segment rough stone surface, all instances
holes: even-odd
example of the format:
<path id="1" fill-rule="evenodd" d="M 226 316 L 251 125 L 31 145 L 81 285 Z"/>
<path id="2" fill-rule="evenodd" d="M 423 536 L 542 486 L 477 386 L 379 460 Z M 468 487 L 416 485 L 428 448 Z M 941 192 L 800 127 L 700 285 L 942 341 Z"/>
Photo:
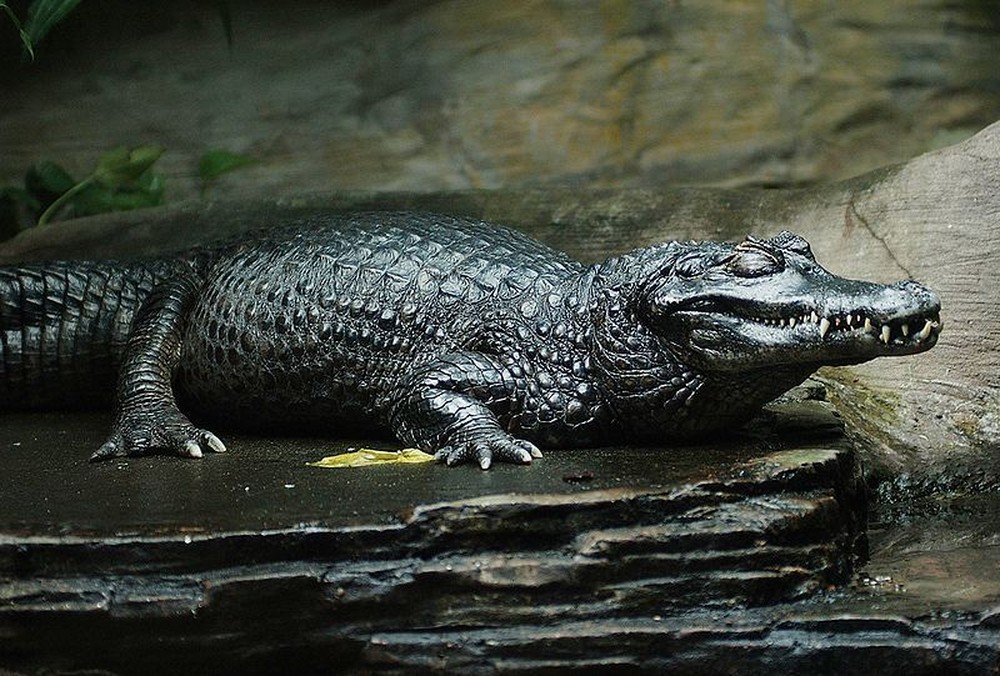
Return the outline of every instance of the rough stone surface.
<path id="1" fill-rule="evenodd" d="M 291 194 L 315 190 L 437 190 L 529 185 L 552 180 L 621 187 L 673 183 L 792 185 L 850 176 L 964 138 L 1000 115 L 1000 25 L 994 3 L 945 1 L 816 3 L 703 1 L 495 2 L 484 0 L 277 3 L 256 0 L 231 6 L 233 46 L 229 47 L 215 5 L 161 3 L 155 6 L 119 0 L 82 4 L 39 50 L 39 64 L 18 69 L 11 49 L 0 117 L 0 184 L 18 180 L 33 161 L 57 160 L 83 174 L 100 152 L 121 144 L 160 143 L 169 149 L 163 161 L 172 200 L 197 195 L 196 160 L 208 148 L 222 147 L 256 156 L 261 164 L 228 177 L 215 188 L 216 194 Z"/>
<path id="2" fill-rule="evenodd" d="M 627 632 L 674 633 L 650 624 L 650 617 L 746 608 L 802 599 L 849 580 L 856 560 L 865 555 L 865 485 L 829 408 L 817 403 L 789 403 L 788 416 L 733 444 L 697 449 L 620 449 L 550 453 L 527 472 L 512 466 L 490 473 L 457 471 L 434 465 L 331 470 L 308 467 L 304 462 L 331 451 L 327 442 L 293 441 L 274 454 L 266 440 L 235 439 L 232 454 L 197 463 L 150 462 L 143 458 L 100 467 L 81 465 L 80 445 L 101 435 L 106 421 L 100 416 L 9 416 L 0 440 L 6 456 L 0 510 L 0 666 L 33 670 L 51 666 L 121 670 L 231 663 L 259 669 L 291 647 L 302 647 L 307 657 L 349 655 L 355 666 L 422 665 L 457 633 L 481 637 L 500 653 L 479 655 L 463 640 L 456 667 L 501 665 L 512 648 L 525 640 L 573 644 L 565 659 L 605 659 L 572 636 L 580 625 L 607 631 L 613 619 L 631 627 Z M 94 636 L 118 636 L 116 651 L 92 652 Z M 59 492 L 53 492 L 52 473 L 64 476 Z M 155 660 L 175 650 L 172 660 L 157 666 Z"/>
<path id="3" fill-rule="evenodd" d="M 958 506 L 960 548 L 946 532 L 957 523 L 948 513 L 876 526 L 867 564 L 866 489 L 837 417 L 809 392 L 772 407 L 748 433 L 730 443 L 681 448 L 552 451 L 530 468 L 505 466 L 488 473 L 429 465 L 342 470 L 317 469 L 304 464 L 353 442 L 235 438 L 231 452 L 198 462 L 146 457 L 97 466 L 85 464 L 87 449 L 104 435 L 105 415 L 7 415 L 0 433 L 5 472 L 0 477 L 0 668 L 23 672 L 175 673 L 179 670 L 273 673 L 444 671 L 451 673 L 558 670 L 780 673 L 991 674 L 1000 663 L 1000 593 L 995 580 L 997 538 L 984 521 L 997 502 Z"/>

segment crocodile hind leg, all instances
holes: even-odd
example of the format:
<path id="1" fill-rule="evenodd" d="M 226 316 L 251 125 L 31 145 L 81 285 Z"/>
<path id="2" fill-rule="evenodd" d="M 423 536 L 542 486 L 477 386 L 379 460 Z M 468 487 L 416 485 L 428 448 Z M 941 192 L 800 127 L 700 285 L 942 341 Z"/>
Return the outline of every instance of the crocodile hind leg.
<path id="1" fill-rule="evenodd" d="M 390 424 L 398 439 L 434 453 L 437 459 L 451 465 L 470 461 L 475 462 L 483 469 L 488 469 L 494 461 L 526 464 L 541 456 L 539 449 L 531 442 L 513 437 L 503 429 L 493 409 L 510 406 L 517 393 L 515 382 L 509 373 L 488 356 L 470 352 L 449 353 L 421 366 L 406 377 L 397 391 L 390 409 Z"/>
<path id="2" fill-rule="evenodd" d="M 192 270 L 185 268 L 153 288 L 134 319 L 119 371 L 115 420 L 109 438 L 91 457 L 92 461 L 127 455 L 132 456 L 163 452 L 194 458 L 201 458 L 204 450 L 219 452 L 225 451 L 225 445 L 211 432 L 196 427 L 178 410 L 172 387 L 172 379 L 179 363 L 183 332 L 188 312 L 198 294 L 199 280 Z"/>

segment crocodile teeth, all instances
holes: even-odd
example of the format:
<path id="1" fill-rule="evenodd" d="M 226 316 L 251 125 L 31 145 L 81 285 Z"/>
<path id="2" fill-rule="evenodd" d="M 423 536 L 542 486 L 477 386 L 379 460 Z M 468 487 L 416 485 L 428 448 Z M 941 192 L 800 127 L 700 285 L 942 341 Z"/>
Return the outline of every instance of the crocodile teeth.
<path id="1" fill-rule="evenodd" d="M 926 319 L 924 327 L 921 330 L 917 335 L 918 339 L 923 340 L 929 337 L 932 331 L 933 323 L 930 319 Z"/>
<path id="2" fill-rule="evenodd" d="M 880 338 L 884 344 L 888 345 L 890 340 L 891 334 L 891 330 L 888 324 L 882 326 Z"/>
<path id="3" fill-rule="evenodd" d="M 867 332 L 872 332 L 873 328 L 873 327 L 872 323 L 870 319 L 866 317 L 864 321 L 864 331 Z"/>
<path id="4" fill-rule="evenodd" d="M 819 330 L 821 339 L 825 337 L 830 327 L 830 322 L 826 317 L 822 317 L 819 322 Z"/>
<path id="5" fill-rule="evenodd" d="M 812 310 L 810 317 L 812 323 L 817 324 L 820 322 L 819 318 L 816 312 Z"/>
<path id="6" fill-rule="evenodd" d="M 796 322 L 796 318 L 794 316 L 789 318 L 788 323 L 789 327 L 792 328 L 795 326 Z"/>
<path id="7" fill-rule="evenodd" d="M 853 316 L 849 313 L 846 317 L 846 322 L 848 327 L 851 327 L 853 324 Z"/>
<path id="8" fill-rule="evenodd" d="M 901 325 L 900 330 L 902 334 L 903 337 L 907 337 L 909 334 L 909 328 L 908 324 L 903 324 Z"/>

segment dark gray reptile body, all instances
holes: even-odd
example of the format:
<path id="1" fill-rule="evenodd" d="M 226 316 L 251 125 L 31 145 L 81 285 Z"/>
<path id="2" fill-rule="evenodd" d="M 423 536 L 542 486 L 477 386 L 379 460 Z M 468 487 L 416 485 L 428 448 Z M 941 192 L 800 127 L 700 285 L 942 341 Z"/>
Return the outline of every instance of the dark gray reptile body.
<path id="1" fill-rule="evenodd" d="M 34 408 L 100 400 L 118 371 L 118 414 L 112 436 L 99 456 L 165 449 L 190 455 L 222 447 L 214 435 L 193 427 L 177 409 L 173 394 L 199 418 L 264 429 L 382 430 L 452 461 L 529 460 L 538 451 L 528 440 L 546 446 L 582 446 L 634 439 L 657 442 L 735 426 L 824 363 L 855 363 L 883 354 L 906 354 L 929 348 L 936 341 L 938 301 L 932 293 L 912 282 L 883 286 L 834 277 L 818 266 L 802 240 L 786 233 L 773 240 L 749 240 L 743 244 L 669 243 L 644 249 L 588 267 L 514 231 L 466 219 L 414 213 L 363 213 L 317 218 L 213 249 L 141 263 L 64 263 L 0 270 L 0 325 L 4 354 L 0 376 L 0 408 Z"/>
<path id="2" fill-rule="evenodd" d="M 206 272 L 205 292 L 194 305 L 184 340 L 180 384 L 195 409 L 271 428 L 275 425 L 392 428 L 389 415 L 397 398 L 410 394 L 405 379 L 419 380 L 425 364 L 455 379 L 481 377 L 466 369 L 503 367 L 503 379 L 487 378 L 476 387 L 512 432 L 555 443 L 576 444 L 602 440 L 609 418 L 587 376 L 586 323 L 589 288 L 581 281 L 582 265 L 516 232 L 445 217 L 427 218 L 406 213 L 310 223 L 274 238 L 247 242 L 229 251 Z M 489 356 L 482 364 L 461 363 L 472 355 Z"/>

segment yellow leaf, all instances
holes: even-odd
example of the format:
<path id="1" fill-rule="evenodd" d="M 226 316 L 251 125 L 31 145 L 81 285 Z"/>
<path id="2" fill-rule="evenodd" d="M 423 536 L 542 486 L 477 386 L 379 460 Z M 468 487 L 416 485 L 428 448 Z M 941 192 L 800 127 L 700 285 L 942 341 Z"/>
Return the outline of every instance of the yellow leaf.
<path id="1" fill-rule="evenodd" d="M 325 457 L 315 462 L 306 463 L 310 466 L 329 468 L 354 468 L 388 464 L 407 464 L 433 462 L 434 456 L 415 448 L 407 448 L 400 451 L 385 451 L 363 448 L 351 452 Z"/>

